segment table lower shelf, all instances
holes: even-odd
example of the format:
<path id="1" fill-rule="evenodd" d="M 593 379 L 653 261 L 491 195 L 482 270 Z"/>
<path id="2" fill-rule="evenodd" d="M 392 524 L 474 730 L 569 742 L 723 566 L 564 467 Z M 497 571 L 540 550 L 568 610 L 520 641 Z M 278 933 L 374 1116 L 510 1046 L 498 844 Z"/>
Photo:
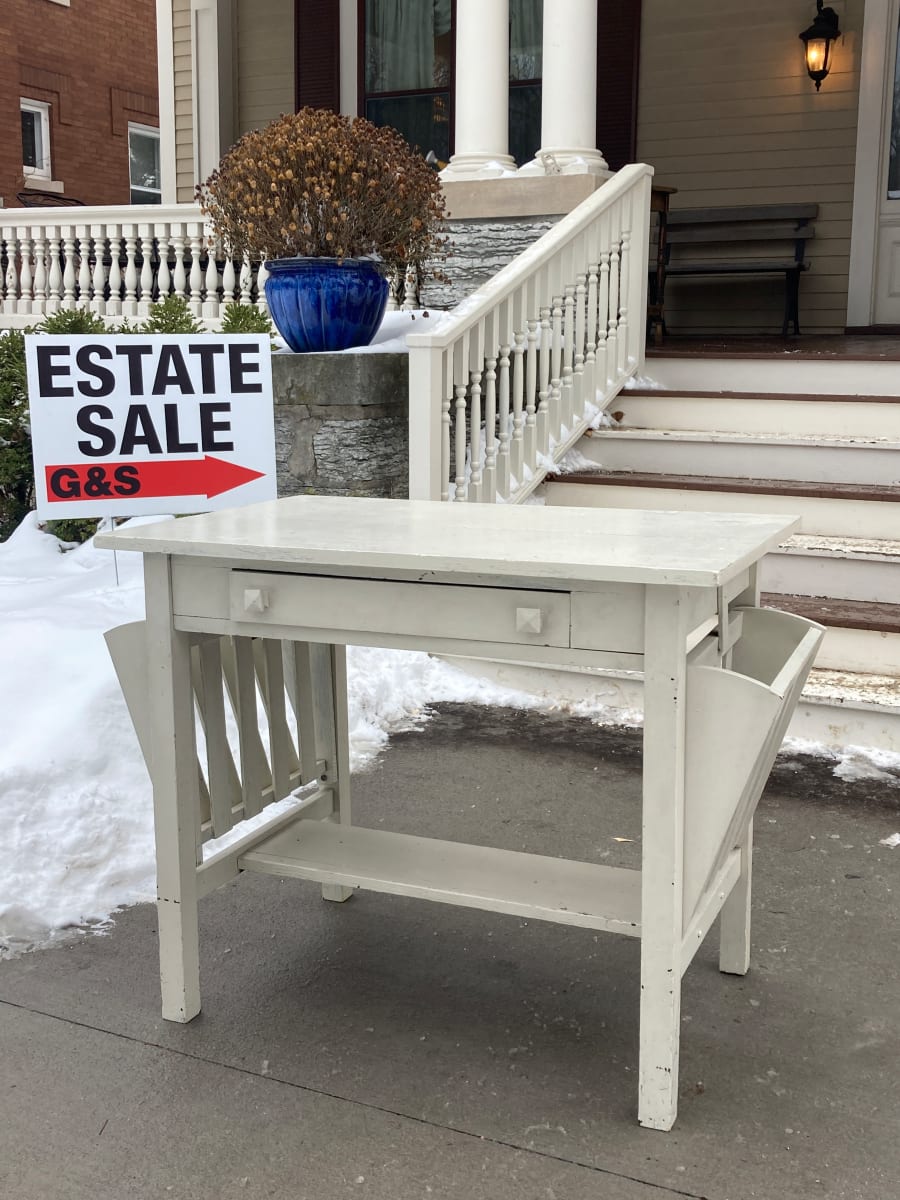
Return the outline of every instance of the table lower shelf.
<path id="1" fill-rule="evenodd" d="M 412 897 L 640 937 L 641 875 L 639 871 L 419 837 L 303 818 L 244 854 L 238 864 L 241 869 Z"/>

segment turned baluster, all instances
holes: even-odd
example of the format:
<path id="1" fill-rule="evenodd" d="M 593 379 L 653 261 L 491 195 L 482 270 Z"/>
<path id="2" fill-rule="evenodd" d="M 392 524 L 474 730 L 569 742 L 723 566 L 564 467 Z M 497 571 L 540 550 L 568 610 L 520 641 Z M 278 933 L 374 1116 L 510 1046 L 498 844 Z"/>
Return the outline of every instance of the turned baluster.
<path id="1" fill-rule="evenodd" d="M 78 242 L 78 250 L 79 266 L 77 284 L 78 292 L 77 307 L 82 310 L 91 310 L 91 284 L 92 280 L 91 265 L 91 243 L 88 226 L 77 226 L 76 231 Z"/>
<path id="2" fill-rule="evenodd" d="M 124 281 L 125 293 L 122 308 L 122 314 L 129 316 L 136 316 L 138 311 L 137 298 L 138 276 L 136 261 L 137 255 L 137 232 L 135 226 L 126 224 L 123 228 L 123 235 L 125 242 L 125 264 Z"/>
<path id="3" fill-rule="evenodd" d="M 73 227 L 67 227 L 64 231 L 61 239 L 62 245 L 63 277 L 63 295 L 61 307 L 68 312 L 76 308 L 76 286 L 77 280 L 76 265 L 76 244 L 75 231 Z"/>
<path id="4" fill-rule="evenodd" d="M 34 313 L 34 294 L 35 280 L 32 269 L 32 254 L 36 252 L 36 244 L 33 249 L 32 240 L 27 234 L 19 239 L 20 268 L 18 286 L 19 294 L 14 308 L 19 314 L 30 315 Z M 10 264 L 15 277 L 14 257 L 14 242 L 8 242 L 9 249 Z M 13 282 L 12 290 L 8 290 L 8 296 L 15 297 L 15 282 Z"/>
<path id="5" fill-rule="evenodd" d="M 49 262 L 48 283 L 48 291 L 46 305 L 46 313 L 53 314 L 60 310 L 63 285 L 63 278 L 60 260 L 61 248 L 61 238 L 56 227 L 48 227 L 48 258 Z"/>
<path id="6" fill-rule="evenodd" d="M 156 283 L 158 302 L 164 301 L 170 295 L 172 288 L 172 277 L 169 262 L 171 243 L 170 229 L 168 225 L 158 226 L 157 235 L 158 265 Z"/>
<path id="7" fill-rule="evenodd" d="M 121 228 L 117 226 L 109 226 L 109 250 L 110 264 L 108 284 L 109 296 L 107 303 L 107 314 L 115 316 L 122 314 L 122 282 L 121 259 L 122 249 Z"/>
<path id="8" fill-rule="evenodd" d="M 107 272 L 104 262 L 107 244 L 103 225 L 91 225 L 90 230 L 93 243 L 93 265 L 91 279 L 91 297 L 90 310 L 99 315 L 104 315 L 107 310 L 105 291 Z"/>
<path id="9" fill-rule="evenodd" d="M 142 260 L 139 283 L 140 291 L 140 302 L 138 307 L 142 317 L 149 315 L 153 302 L 154 272 L 153 266 L 154 248 L 154 228 L 148 224 L 143 224 L 139 226 L 140 250 Z"/>
<path id="10" fill-rule="evenodd" d="M 202 292 L 204 275 L 201 265 L 201 260 L 203 248 L 202 226 L 195 224 L 191 224 L 189 231 L 191 263 L 188 282 L 187 302 L 195 317 L 200 317 L 202 313 Z"/>

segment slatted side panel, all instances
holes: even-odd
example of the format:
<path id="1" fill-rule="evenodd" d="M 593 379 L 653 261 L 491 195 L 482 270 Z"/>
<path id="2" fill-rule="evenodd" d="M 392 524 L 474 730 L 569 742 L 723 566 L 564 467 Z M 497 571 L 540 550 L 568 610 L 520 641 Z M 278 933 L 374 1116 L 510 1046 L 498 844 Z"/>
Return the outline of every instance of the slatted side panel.
<path id="1" fill-rule="evenodd" d="M 268 804 L 284 798 L 322 773 L 327 744 L 321 737 L 322 713 L 330 710 L 330 692 L 327 709 L 316 694 L 323 687 L 316 655 L 328 648 L 261 638 L 200 637 L 192 649 L 192 670 L 198 734 L 198 767 L 201 797 L 200 830 L 202 839 L 221 836 L 241 820 L 258 815 Z"/>

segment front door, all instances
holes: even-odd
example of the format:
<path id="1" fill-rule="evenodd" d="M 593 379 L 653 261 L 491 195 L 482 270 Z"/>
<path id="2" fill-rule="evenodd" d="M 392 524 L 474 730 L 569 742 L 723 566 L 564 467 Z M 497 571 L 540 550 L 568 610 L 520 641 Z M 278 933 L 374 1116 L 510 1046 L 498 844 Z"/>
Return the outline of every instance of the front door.
<path id="1" fill-rule="evenodd" d="M 878 183 L 879 196 L 874 287 L 874 304 L 873 323 L 877 325 L 900 325 L 900 56 L 897 51 L 900 37 L 900 0 L 893 0 L 890 18 L 890 35 L 887 39 L 885 69 L 885 97 L 880 175 Z"/>

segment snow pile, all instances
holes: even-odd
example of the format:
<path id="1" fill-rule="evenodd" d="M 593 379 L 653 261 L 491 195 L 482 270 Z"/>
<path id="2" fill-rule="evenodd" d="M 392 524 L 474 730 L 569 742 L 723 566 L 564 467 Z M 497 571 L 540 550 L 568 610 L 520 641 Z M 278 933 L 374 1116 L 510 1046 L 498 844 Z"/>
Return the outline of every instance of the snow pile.
<path id="1" fill-rule="evenodd" d="M 411 333 L 435 333 L 449 322 L 450 313 L 444 311 L 424 310 L 414 311 L 398 311 L 386 313 L 377 333 L 369 345 L 336 352 L 342 354 L 401 353 L 408 353 L 407 335 Z M 276 347 L 275 353 L 293 353 L 283 338 L 276 334 L 272 339 Z"/>
<path id="2" fill-rule="evenodd" d="M 118 554 L 119 583 L 117 587 L 113 554 L 86 544 L 62 554 L 58 540 L 40 531 L 33 513 L 0 549 L 0 694 L 4 699 L 4 724 L 0 747 L 0 811 L 7 833 L 0 865 L 0 956 L 57 940 L 67 928 L 89 925 L 103 928 L 117 907 L 154 898 L 155 878 L 151 790 L 140 752 L 103 638 L 103 631 L 144 616 L 141 555 Z M 536 707 L 541 701 L 486 683 L 423 654 L 353 647 L 349 652 L 351 753 L 353 769 L 365 767 L 384 746 L 391 731 L 410 727 L 425 718 L 427 703 L 446 700 Z"/>

